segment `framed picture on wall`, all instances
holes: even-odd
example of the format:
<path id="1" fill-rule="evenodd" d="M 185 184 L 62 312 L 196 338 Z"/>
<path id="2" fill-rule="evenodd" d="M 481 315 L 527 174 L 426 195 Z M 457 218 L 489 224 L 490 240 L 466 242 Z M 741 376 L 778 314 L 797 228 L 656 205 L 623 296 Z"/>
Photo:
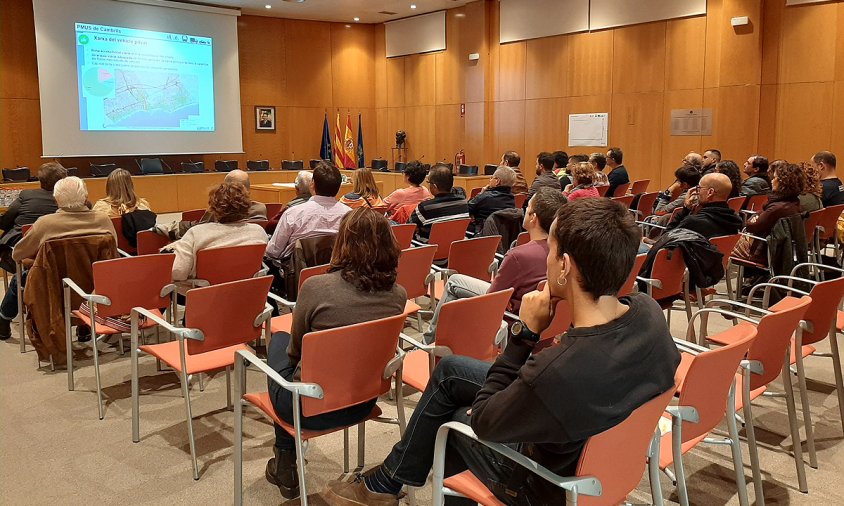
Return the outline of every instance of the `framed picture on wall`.
<path id="1" fill-rule="evenodd" d="M 256 128 L 257 131 L 274 132 L 276 128 L 276 110 L 274 106 L 255 106 Z"/>

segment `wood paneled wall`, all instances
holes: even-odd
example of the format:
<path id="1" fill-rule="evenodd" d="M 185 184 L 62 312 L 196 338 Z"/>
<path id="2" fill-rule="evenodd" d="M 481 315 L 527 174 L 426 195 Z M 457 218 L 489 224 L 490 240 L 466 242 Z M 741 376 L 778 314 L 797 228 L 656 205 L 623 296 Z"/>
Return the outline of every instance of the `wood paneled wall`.
<path id="1" fill-rule="evenodd" d="M 275 167 L 282 158 L 317 158 L 324 113 L 333 129 L 336 111 L 352 115 L 354 129 L 361 112 L 367 158 L 390 158 L 396 129 L 406 130 L 410 158 L 451 161 L 457 149 L 464 149 L 470 163 L 498 162 L 502 152 L 511 148 L 523 154 L 526 176 L 532 177 L 533 156 L 541 150 L 566 149 L 570 154 L 600 150 L 566 146 L 568 113 L 610 112 L 609 144 L 624 148 L 625 162 L 635 178 L 649 178 L 664 186 L 687 151 L 718 147 L 726 157 L 741 160 L 752 153 L 798 161 L 821 149 L 832 149 L 844 157 L 844 2 L 785 7 L 783 1 L 708 0 L 708 16 L 657 22 L 596 32 L 553 37 L 500 45 L 498 39 L 498 1 L 479 0 L 447 12 L 447 51 L 386 59 L 383 25 L 344 25 L 243 15 L 238 22 L 244 154 L 232 157 L 240 160 L 268 158 Z M 0 166 L 39 165 L 41 156 L 39 98 L 31 1 L 7 0 L 0 4 L 3 35 L 0 39 Z M 712 136 L 669 136 L 670 109 L 712 107 L 715 119 Z M 257 133 L 254 126 L 254 105 L 276 105 L 279 127 L 275 133 Z M 735 30 L 729 22 L 733 16 L 750 16 L 751 26 Z M 87 166 L 87 160 L 70 159 L 67 165 Z M 469 53 L 480 53 L 479 61 L 469 62 Z"/>

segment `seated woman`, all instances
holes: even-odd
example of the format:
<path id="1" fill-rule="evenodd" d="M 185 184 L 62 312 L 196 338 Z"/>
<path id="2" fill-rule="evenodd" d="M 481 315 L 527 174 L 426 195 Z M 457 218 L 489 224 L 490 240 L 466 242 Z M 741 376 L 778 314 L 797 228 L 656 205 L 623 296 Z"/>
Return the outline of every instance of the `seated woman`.
<path id="1" fill-rule="evenodd" d="M 405 182 L 409 185 L 405 188 L 397 189 L 385 198 L 384 201 L 387 205 L 388 218 L 394 219 L 394 215 L 404 207 L 409 206 L 415 207 L 421 201 L 433 198 L 428 188 L 421 186 L 425 180 L 430 167 L 416 160 L 408 163 L 405 169 L 404 176 Z"/>
<path id="2" fill-rule="evenodd" d="M 805 162 L 801 162 L 798 166 L 805 176 L 806 181 L 806 185 L 804 190 L 799 197 L 801 212 L 812 212 L 823 208 L 822 197 L 823 192 L 821 180 L 821 174 L 817 167 L 813 164 Z"/>
<path id="3" fill-rule="evenodd" d="M 396 284 L 397 271 L 400 248 L 393 235 L 388 220 L 377 212 L 363 207 L 350 212 L 342 219 L 327 274 L 309 278 L 302 285 L 293 314 L 291 334 L 281 332 L 273 335 L 268 349 L 268 365 L 288 380 L 298 380 L 301 376 L 299 366 L 303 336 L 309 332 L 334 328 L 399 315 L 405 309 L 406 289 Z M 294 439 L 281 427 L 276 426 L 276 439 L 273 458 L 268 461 L 265 474 L 268 481 L 278 487 L 283 497 L 290 499 L 299 495 Z M 352 424 L 362 420 L 371 412 L 376 399 L 367 402 L 313 417 L 302 417 L 302 428 L 317 430 Z M 270 381 L 269 388 L 274 409 L 281 419 L 292 424 L 292 393 Z"/>
<path id="4" fill-rule="evenodd" d="M 106 183 L 106 197 L 98 200 L 93 207 L 93 211 L 105 213 L 111 218 L 119 217 L 137 210 L 151 210 L 148 203 L 145 199 L 140 198 L 136 195 L 130 173 L 124 169 L 117 169 L 109 174 Z"/>
<path id="5" fill-rule="evenodd" d="M 742 181 L 738 165 L 733 160 L 723 160 L 725 161 L 718 162 L 714 170 L 715 172 L 725 174 L 731 180 L 732 188 L 728 198 L 734 198 L 740 195 Z"/>
<path id="6" fill-rule="evenodd" d="M 173 281 L 182 281 L 194 277 L 196 270 L 196 253 L 203 249 L 256 244 L 266 244 L 268 240 L 267 234 L 260 225 L 247 222 L 251 201 L 245 186 L 239 183 L 225 182 L 209 191 L 209 210 L 213 211 L 218 221 L 199 224 L 190 228 L 181 239 L 168 245 L 163 249 L 175 252 L 176 256 L 173 266 Z"/>
<path id="7" fill-rule="evenodd" d="M 354 185 L 353 192 L 344 195 L 339 201 L 353 209 L 358 207 L 381 208 L 387 207 L 379 194 L 376 182 L 370 168 L 358 168 L 354 174 Z"/>
<path id="8" fill-rule="evenodd" d="M 573 183 L 567 186 L 563 193 L 567 198 L 569 202 L 581 198 L 591 198 L 600 196 L 598 191 L 593 182 L 593 178 L 595 173 L 592 164 L 588 162 L 580 162 L 572 168 Z"/>
<path id="9" fill-rule="evenodd" d="M 767 202 L 759 213 L 755 214 L 746 221 L 745 231 L 755 236 L 765 238 L 770 234 L 777 222 L 781 219 L 801 212 L 799 197 L 803 192 L 806 183 L 805 175 L 798 165 L 778 161 L 771 164 L 769 171 L 772 176 L 771 182 L 772 190 Z M 763 242 L 742 235 L 731 256 L 745 260 L 767 265 L 767 245 Z"/>

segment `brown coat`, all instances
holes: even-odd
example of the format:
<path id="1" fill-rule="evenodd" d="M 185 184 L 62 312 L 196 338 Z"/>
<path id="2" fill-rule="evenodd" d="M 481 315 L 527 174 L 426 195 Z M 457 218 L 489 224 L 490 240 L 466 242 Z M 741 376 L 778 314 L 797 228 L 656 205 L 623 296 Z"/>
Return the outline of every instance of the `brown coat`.
<path id="1" fill-rule="evenodd" d="M 34 263 L 29 271 L 23 295 L 23 302 L 28 308 L 26 326 L 31 341 L 40 359 L 48 361 L 51 355 L 55 364 L 66 364 L 66 350 L 63 287 L 62 279 L 66 277 L 70 278 L 89 294 L 93 288 L 92 265 L 95 261 L 117 258 L 117 247 L 113 236 L 109 234 L 101 234 L 47 240 L 39 250 Z M 81 303 L 80 298 L 72 291 L 71 308 L 78 308 Z"/>
<path id="2" fill-rule="evenodd" d="M 61 209 L 53 214 L 42 216 L 34 223 L 28 233 L 16 245 L 13 252 L 13 259 L 19 262 L 24 259 L 35 259 L 41 247 L 46 241 L 63 237 L 102 234 L 111 234 L 117 240 L 116 232 L 110 218 L 102 213 L 94 212 L 86 208 L 82 210 L 71 210 Z"/>

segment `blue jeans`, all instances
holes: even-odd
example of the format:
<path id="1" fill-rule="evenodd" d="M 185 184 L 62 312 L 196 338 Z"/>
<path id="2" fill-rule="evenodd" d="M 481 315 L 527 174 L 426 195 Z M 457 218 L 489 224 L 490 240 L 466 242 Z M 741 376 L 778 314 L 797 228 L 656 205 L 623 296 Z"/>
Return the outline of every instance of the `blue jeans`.
<path id="1" fill-rule="evenodd" d="M 301 428 L 311 430 L 326 430 L 339 427 L 354 425 L 365 419 L 371 413 L 377 399 L 373 399 L 363 403 L 339 410 L 310 417 L 301 417 Z M 285 379 L 292 382 L 295 369 L 290 363 L 287 350 L 291 335 L 283 331 L 272 335 L 268 352 L 268 365 Z M 268 386 L 273 407 L 278 417 L 293 426 L 293 401 L 291 392 L 283 388 L 273 381 L 268 379 Z M 280 450 L 290 450 L 295 448 L 295 439 L 279 425 L 275 425 L 276 440 L 275 445 Z"/>
<path id="2" fill-rule="evenodd" d="M 11 321 L 18 315 L 17 276 L 12 276 L 7 290 L 0 304 L 0 315 L 3 319 Z M 28 269 L 22 271 L 22 285 L 25 285 L 28 272 Z"/>

